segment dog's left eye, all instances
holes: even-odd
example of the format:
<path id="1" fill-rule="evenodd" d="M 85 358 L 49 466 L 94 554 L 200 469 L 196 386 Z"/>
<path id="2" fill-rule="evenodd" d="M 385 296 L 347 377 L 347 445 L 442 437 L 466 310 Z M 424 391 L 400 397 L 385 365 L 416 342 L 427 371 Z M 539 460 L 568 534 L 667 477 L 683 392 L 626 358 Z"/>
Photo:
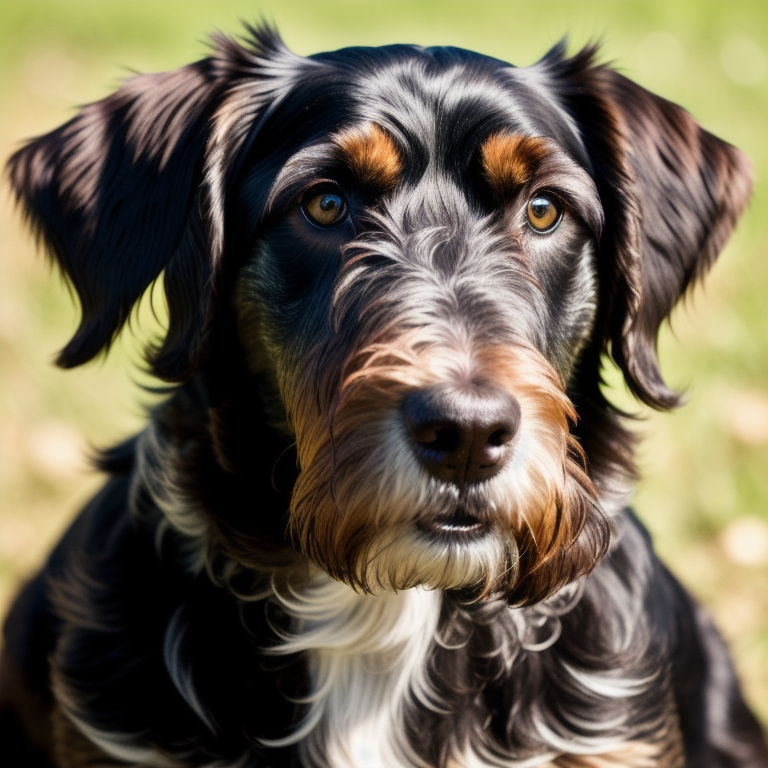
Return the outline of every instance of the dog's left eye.
<path id="1" fill-rule="evenodd" d="M 338 185 L 327 183 L 310 189 L 303 197 L 301 206 L 304 213 L 311 223 L 324 228 L 332 228 L 346 220 L 348 211 L 347 201 L 342 191 Z"/>
<path id="2" fill-rule="evenodd" d="M 538 192 L 529 200 L 526 210 L 526 216 L 529 226 L 536 232 L 540 234 L 548 234 L 556 229 L 562 219 L 563 211 L 562 201 L 555 195 L 549 192 Z"/>

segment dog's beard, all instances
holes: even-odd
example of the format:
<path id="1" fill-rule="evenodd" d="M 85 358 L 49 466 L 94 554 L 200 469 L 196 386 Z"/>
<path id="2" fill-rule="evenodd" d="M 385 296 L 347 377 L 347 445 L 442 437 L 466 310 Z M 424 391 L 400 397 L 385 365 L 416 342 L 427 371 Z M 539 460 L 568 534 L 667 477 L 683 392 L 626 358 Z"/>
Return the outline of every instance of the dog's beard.
<path id="1" fill-rule="evenodd" d="M 582 453 L 568 430 L 575 413 L 553 369 L 539 353 L 521 345 L 476 351 L 462 355 L 451 349 L 419 348 L 417 335 L 405 335 L 395 343 L 373 344 L 346 361 L 341 370 L 341 386 L 324 389 L 305 379 L 296 389 L 290 414 L 296 434 L 300 472 L 292 498 L 290 528 L 298 549 L 335 577 L 362 591 L 401 590 L 420 585 L 435 589 L 460 590 L 480 599 L 499 592 L 514 603 L 536 602 L 593 568 L 608 546 L 609 527 L 598 507 L 594 489 L 584 470 Z M 469 373 L 511 393 L 520 404 L 521 420 L 509 460 L 495 477 L 462 489 L 431 476 L 413 452 L 400 406 L 408 392 L 438 383 L 465 379 Z"/>

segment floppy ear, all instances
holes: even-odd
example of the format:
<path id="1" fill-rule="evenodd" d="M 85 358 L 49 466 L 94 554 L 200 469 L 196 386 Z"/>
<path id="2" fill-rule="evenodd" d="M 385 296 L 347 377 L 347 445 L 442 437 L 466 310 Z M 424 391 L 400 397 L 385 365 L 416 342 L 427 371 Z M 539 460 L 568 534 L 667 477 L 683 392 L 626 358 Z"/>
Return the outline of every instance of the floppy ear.
<path id="1" fill-rule="evenodd" d="M 169 314 L 167 336 L 147 354 L 154 373 L 168 381 L 183 381 L 198 369 L 210 343 L 215 311 L 214 293 L 220 275 L 224 244 L 224 211 L 228 175 L 261 110 L 275 94 L 278 80 L 291 70 L 280 63 L 304 61 L 287 50 L 275 30 L 265 25 L 258 29 L 246 27 L 249 36 L 244 45 L 218 34 L 212 57 L 172 72 L 132 77 L 114 95 L 85 107 L 71 122 L 23 147 L 9 161 L 10 180 L 29 222 L 76 290 L 83 312 L 78 330 L 56 359 L 63 368 L 85 363 L 111 344 L 147 287 L 163 272 Z M 289 76 L 280 85 L 289 87 Z"/>
<path id="2" fill-rule="evenodd" d="M 75 335 L 59 354 L 57 363 L 65 368 L 82 364 L 109 346 L 131 313 L 132 306 L 164 268 L 170 309 L 170 338 L 177 340 L 204 309 L 201 294 L 207 284 L 209 268 L 200 253 L 192 264 L 195 248 L 183 247 L 188 228 L 194 226 L 196 190 L 199 186 L 209 119 L 218 90 L 207 60 L 172 72 L 131 77 L 116 94 L 86 107 L 69 123 L 21 148 L 9 161 L 10 180 L 27 218 L 75 288 L 82 307 L 82 319 Z M 180 372 L 170 365 L 169 378 Z M 155 357 L 163 359 L 163 349 Z"/>
<path id="3" fill-rule="evenodd" d="M 679 402 L 679 395 L 668 388 L 660 374 L 656 338 L 661 324 L 690 285 L 703 276 L 713 263 L 747 203 L 752 185 L 751 166 L 743 153 L 702 129 L 685 109 L 652 94 L 609 68 L 594 65 L 594 49 L 587 49 L 572 59 L 547 62 L 560 82 L 559 94 L 579 125 L 590 158 L 607 220 L 600 243 L 601 303 L 597 327 L 634 395 L 657 409 L 671 408 Z"/>

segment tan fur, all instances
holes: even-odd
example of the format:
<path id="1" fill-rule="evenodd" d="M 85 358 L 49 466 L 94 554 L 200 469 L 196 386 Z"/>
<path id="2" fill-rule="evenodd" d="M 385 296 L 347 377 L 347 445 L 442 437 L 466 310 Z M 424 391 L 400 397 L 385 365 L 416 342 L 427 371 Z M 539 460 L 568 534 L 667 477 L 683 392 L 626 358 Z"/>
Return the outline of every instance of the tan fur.
<path id="1" fill-rule="evenodd" d="M 547 140 L 539 137 L 529 137 L 518 134 L 496 133 L 489 137 L 481 146 L 481 161 L 484 174 L 496 198 L 503 201 L 511 196 L 518 189 L 531 181 L 541 163 L 548 155 Z"/>
<path id="2" fill-rule="evenodd" d="M 395 337 L 385 331 L 383 340 L 373 342 L 347 360 L 337 380 L 317 388 L 314 379 L 306 376 L 291 395 L 290 416 L 297 438 L 300 473 L 292 502 L 291 531 L 300 549 L 335 577 L 364 590 L 405 589 L 422 583 L 434 588 L 479 587 L 484 595 L 500 588 L 513 593 L 518 586 L 520 602 L 539 597 L 591 569 L 600 553 L 586 549 L 583 558 L 574 544 L 589 520 L 595 492 L 585 472 L 581 452 L 569 432 L 569 422 L 576 416 L 556 374 L 540 353 L 522 346 L 468 352 L 422 344 L 418 330 Z M 503 486 L 485 514 L 495 534 L 483 561 L 464 575 L 465 584 L 439 581 L 453 571 L 449 551 L 443 573 L 431 562 L 422 573 L 413 528 L 431 510 L 433 489 L 412 454 L 403 433 L 399 437 L 401 404 L 409 391 L 442 382 L 458 382 L 465 378 L 481 379 L 512 393 L 519 402 L 530 445 L 514 489 Z M 386 558 L 385 549 L 395 547 L 413 552 L 414 570 L 382 573 L 375 561 Z M 438 579 L 437 583 L 428 582 L 425 572 Z M 422 557 L 430 559 L 425 544 Z M 305 370 L 318 370 L 312 363 Z"/>
<path id="3" fill-rule="evenodd" d="M 564 755 L 547 764 L 541 768 L 586 768 L 672 768 L 665 762 L 660 762 L 658 746 L 642 742 L 630 742 L 611 752 L 597 755 Z"/>
<path id="4" fill-rule="evenodd" d="M 645 742 L 629 742 L 610 752 L 594 755 L 562 755 L 552 760 L 548 759 L 535 765 L 527 763 L 532 768 L 683 768 L 684 764 L 676 760 L 672 762 L 661 752 L 658 745 Z M 451 760 L 446 768 L 466 768 L 463 764 L 455 760 Z"/>
<path id="5" fill-rule="evenodd" d="M 60 707 L 56 707 L 53 712 L 52 725 L 56 764 L 60 768 L 103 768 L 119 766 L 120 762 L 109 757 L 78 730 L 62 711 Z"/>
<path id="6" fill-rule="evenodd" d="M 386 189 L 393 187 L 400 179 L 404 167 L 399 150 L 390 136 L 381 128 L 374 124 L 369 124 L 364 128 L 352 128 L 344 130 L 335 136 L 334 140 L 341 150 L 346 164 L 363 185 Z"/>

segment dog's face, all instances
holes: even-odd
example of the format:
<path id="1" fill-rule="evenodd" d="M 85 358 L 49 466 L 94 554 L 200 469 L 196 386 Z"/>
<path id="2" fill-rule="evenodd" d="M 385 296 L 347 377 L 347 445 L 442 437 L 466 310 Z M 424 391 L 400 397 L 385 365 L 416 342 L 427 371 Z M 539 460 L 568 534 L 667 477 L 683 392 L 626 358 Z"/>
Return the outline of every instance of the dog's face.
<path id="1" fill-rule="evenodd" d="M 255 227 L 254 247 L 238 277 L 235 298 L 243 347 L 263 379 L 273 373 L 281 407 L 296 438 L 301 471 L 294 493 L 290 527 L 300 547 L 335 576 L 366 588 L 405 588 L 418 584 L 447 589 L 478 586 L 484 591 L 517 583 L 536 567 L 543 576 L 551 559 L 568 558 L 556 566 L 565 582 L 595 562 L 606 543 L 606 529 L 567 423 L 576 417 L 563 389 L 595 322 L 598 289 L 596 251 L 603 214 L 595 184 L 574 156 L 585 158 L 578 135 L 552 104 L 534 102 L 540 85 L 529 71 L 504 69 L 482 57 L 383 55 L 373 68 L 360 67 L 353 73 L 328 63 L 314 77 L 312 117 L 295 128 L 296 97 L 290 92 L 276 107 L 261 135 L 277 138 L 298 129 L 274 179 L 265 184 L 258 150 L 241 187 L 247 215 L 252 188 L 270 190 Z M 338 92 L 349 94 L 341 106 L 333 100 Z"/>
<path id="2" fill-rule="evenodd" d="M 627 470 L 627 461 L 611 454 L 618 429 L 600 392 L 600 357 L 609 349 L 638 398 L 659 408 L 676 402 L 659 375 L 654 343 L 659 326 L 686 287 L 712 262 L 749 195 L 749 168 L 737 151 L 701 130 L 688 114 L 592 62 L 591 51 L 567 60 L 559 49 L 528 70 L 457 49 L 352 49 L 305 59 L 290 54 L 271 33 L 261 31 L 247 48 L 221 38 L 214 57 L 175 73 L 134 79 L 112 98 L 88 107 L 72 123 L 18 152 L 10 169 L 18 194 L 78 291 L 84 307 L 82 326 L 59 360 L 63 365 L 79 365 L 110 342 L 143 289 L 163 270 L 171 320 L 167 339 L 151 356 L 157 374 L 178 382 L 208 371 L 220 348 L 243 356 L 269 421 L 295 437 L 299 469 L 290 507 L 289 534 L 296 547 L 337 578 L 369 591 L 424 585 L 485 595 L 500 592 L 513 602 L 536 601 L 592 569 L 608 547 L 609 524 L 600 500 Z M 593 419 L 583 449 L 576 437 L 577 419 Z"/>

